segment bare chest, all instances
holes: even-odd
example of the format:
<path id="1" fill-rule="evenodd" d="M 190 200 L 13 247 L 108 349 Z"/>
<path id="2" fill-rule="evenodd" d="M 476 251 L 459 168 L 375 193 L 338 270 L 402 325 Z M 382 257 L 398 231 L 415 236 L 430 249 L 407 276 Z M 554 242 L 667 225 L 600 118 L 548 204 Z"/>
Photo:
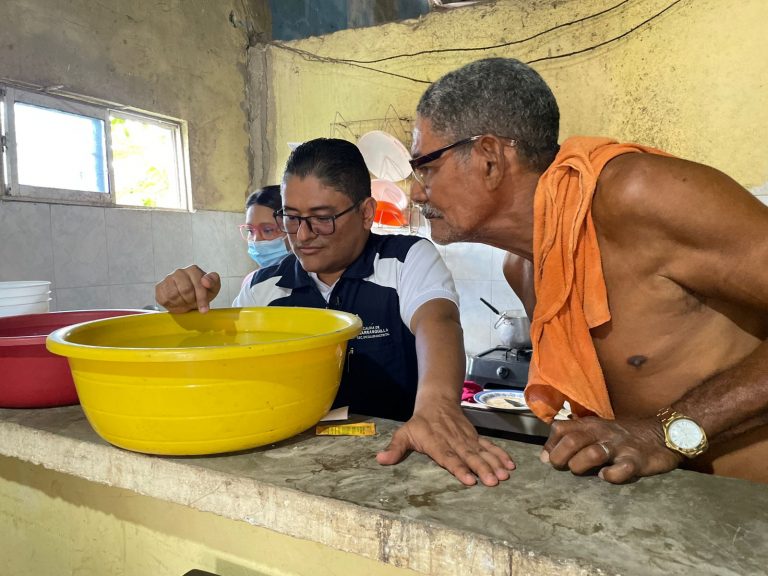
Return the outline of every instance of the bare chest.
<path id="1" fill-rule="evenodd" d="M 756 348 L 764 337 L 765 320 L 752 311 L 714 301 L 691 293 L 667 278 L 654 274 L 643 273 L 626 266 L 604 266 L 611 314 L 611 322 L 592 330 L 592 337 L 616 414 L 651 414 L 677 400 L 688 390 L 700 384 L 713 375 L 735 364 Z"/>

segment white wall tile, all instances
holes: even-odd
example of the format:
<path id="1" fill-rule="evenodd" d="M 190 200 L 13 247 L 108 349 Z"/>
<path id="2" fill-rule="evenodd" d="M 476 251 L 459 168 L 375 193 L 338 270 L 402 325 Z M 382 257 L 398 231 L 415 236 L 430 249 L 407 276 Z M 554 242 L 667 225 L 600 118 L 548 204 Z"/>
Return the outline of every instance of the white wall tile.
<path id="1" fill-rule="evenodd" d="M 490 320 L 491 312 L 480 300 L 480 296 L 488 300 L 492 288 L 491 281 L 483 280 L 455 280 L 456 286 L 460 299 L 460 307 L 461 323 L 464 333 L 464 341 L 467 354 L 475 354 L 488 349 L 491 345 L 491 327 Z"/>
<path id="2" fill-rule="evenodd" d="M 62 288 L 85 286 L 102 286 L 108 284 L 107 248 L 104 208 L 94 207 L 59 205 L 51 205 L 54 269 L 54 282 L 57 287 Z"/>
<path id="3" fill-rule="evenodd" d="M 46 265 L 53 280 L 52 310 L 64 310 L 121 307 L 143 307 L 154 303 L 154 283 L 175 269 L 196 263 L 206 270 L 218 271 L 222 278 L 222 289 L 213 307 L 229 307 L 239 291 L 244 276 L 255 267 L 236 228 L 243 219 L 242 214 L 202 211 L 194 213 L 131 210 L 21 203 L 0 203 L 0 279 L 50 279 L 43 276 Z M 461 317 L 467 352 L 474 355 L 498 343 L 492 326 L 496 318 L 478 299 L 482 296 L 501 310 L 518 308 L 522 305 L 503 279 L 501 264 L 504 252 L 492 247 L 468 242 L 436 247 L 454 273 L 461 301 Z"/>
<path id="4" fill-rule="evenodd" d="M 192 218 L 194 214 L 178 212 L 153 211 L 151 219 L 155 281 L 159 281 L 175 270 L 193 264 Z"/>
<path id="5" fill-rule="evenodd" d="M 144 210 L 118 209 L 109 209 L 104 212 L 106 217 L 107 257 L 110 285 L 144 283 L 153 282 L 155 275 L 153 252 L 152 227 L 152 217 L 151 212 Z"/>
<path id="6" fill-rule="evenodd" d="M 0 281 L 25 280 L 45 280 L 53 282 L 54 275 L 50 205 L 24 202 L 0 202 Z"/>
<path id="7" fill-rule="evenodd" d="M 238 276 L 242 277 L 252 270 L 255 264 L 252 259 L 247 255 L 248 245 L 242 238 L 237 227 L 244 222 L 245 218 L 244 214 L 234 213 L 224 213 L 225 234 L 224 238 L 225 248 L 226 269 L 222 269 L 220 272 L 228 276 Z"/>
<path id="8" fill-rule="evenodd" d="M 92 286 L 90 287 L 68 288 L 60 288 L 55 290 L 57 310 L 75 310 L 98 309 L 110 308 L 109 286 Z"/>
<path id="9" fill-rule="evenodd" d="M 768 194 L 764 195 L 761 194 L 756 196 L 761 202 L 767 206 L 768 206 Z"/>
<path id="10" fill-rule="evenodd" d="M 192 235 L 193 257 L 194 263 L 207 272 L 215 271 L 223 276 L 227 276 L 227 253 L 229 244 L 227 240 L 225 213 L 220 212 L 198 211 L 192 219 Z"/>
<path id="11" fill-rule="evenodd" d="M 130 284 L 114 285 L 109 287 L 109 307 L 116 308 L 136 308 L 140 309 L 155 304 L 154 287 L 154 283 L 134 283 Z"/>
<path id="12" fill-rule="evenodd" d="M 492 247 L 486 245 L 473 243 L 462 243 L 447 244 L 445 251 L 445 260 L 448 267 L 451 271 L 455 280 L 490 280 L 492 277 Z"/>

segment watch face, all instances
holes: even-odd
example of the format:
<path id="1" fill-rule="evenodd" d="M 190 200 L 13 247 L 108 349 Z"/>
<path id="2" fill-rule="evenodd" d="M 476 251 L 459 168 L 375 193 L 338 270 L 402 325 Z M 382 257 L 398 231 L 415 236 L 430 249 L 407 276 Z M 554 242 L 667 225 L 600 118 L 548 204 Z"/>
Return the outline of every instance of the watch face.
<path id="1" fill-rule="evenodd" d="M 668 429 L 669 439 L 673 444 L 682 449 L 693 449 L 699 446 L 703 439 L 703 433 L 697 424 L 691 420 L 686 418 L 679 418 L 670 423 Z"/>

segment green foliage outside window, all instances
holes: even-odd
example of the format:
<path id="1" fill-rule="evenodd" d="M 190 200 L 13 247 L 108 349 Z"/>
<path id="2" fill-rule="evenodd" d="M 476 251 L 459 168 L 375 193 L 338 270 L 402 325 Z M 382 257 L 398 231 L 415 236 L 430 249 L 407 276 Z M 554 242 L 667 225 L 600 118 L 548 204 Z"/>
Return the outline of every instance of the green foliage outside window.
<path id="1" fill-rule="evenodd" d="M 175 208 L 179 205 L 178 171 L 174 151 L 174 133 L 172 129 L 159 124 L 111 114 L 110 118 L 116 203 L 122 205 Z"/>

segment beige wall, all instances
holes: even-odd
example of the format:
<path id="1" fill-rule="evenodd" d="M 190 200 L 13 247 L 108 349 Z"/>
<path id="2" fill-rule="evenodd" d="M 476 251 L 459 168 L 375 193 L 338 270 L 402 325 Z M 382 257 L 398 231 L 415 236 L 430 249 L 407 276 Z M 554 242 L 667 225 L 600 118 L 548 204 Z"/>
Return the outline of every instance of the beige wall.
<path id="1" fill-rule="evenodd" d="M 552 86 L 561 106 L 561 139 L 574 134 L 604 135 L 659 146 L 677 155 L 716 166 L 750 189 L 768 183 L 768 106 L 768 58 L 768 35 L 764 32 L 768 16 L 768 4 L 763 0 L 684 0 L 656 19 L 621 40 L 583 54 L 532 64 Z M 254 94 L 269 92 L 274 109 L 261 111 L 263 135 L 276 152 L 266 171 L 270 180 L 277 180 L 289 151 L 285 142 L 329 135 L 329 127 L 337 111 L 349 120 L 383 117 L 390 104 L 401 114 L 411 116 L 425 85 L 346 65 L 314 61 L 284 49 L 268 47 L 265 59 L 252 59 L 253 78 L 260 78 Z M 439 48 L 486 46 L 528 37 L 548 29 L 605 10 L 619 3 L 614 0 L 536 0 L 500 2 L 429 15 L 420 19 L 293 42 L 289 46 L 330 58 L 363 60 Z M 671 4 L 673 0 L 635 0 L 607 14 L 572 26 L 567 26 L 513 46 L 489 51 L 429 54 L 364 65 L 419 79 L 431 80 L 471 60 L 492 55 L 515 57 L 527 62 L 545 56 L 573 52 L 620 35 Z M 263 54 L 263 46 L 251 50 Z"/>
<path id="2" fill-rule="evenodd" d="M 246 88 L 246 33 L 229 22 L 231 10 L 243 21 L 248 3 L 237 0 L 181 0 L 114 2 L 35 0 L 4 0 L 0 9 L 0 78 L 43 86 L 63 85 L 66 91 L 99 98 L 182 119 L 188 122 L 193 200 L 195 208 L 241 212 L 248 189 L 250 161 Z"/>
<path id="3" fill-rule="evenodd" d="M 401 576 L 416 575 L 414 571 L 398 568 L 355 555 L 186 507 L 143 496 L 126 490 L 93 483 L 11 458 L 0 457 L 0 573 L 15 576 L 60 576 L 68 573 L 83 576 L 181 576 L 194 567 L 223 576 L 329 576 L 345 574 L 362 574 L 372 576 Z"/>

